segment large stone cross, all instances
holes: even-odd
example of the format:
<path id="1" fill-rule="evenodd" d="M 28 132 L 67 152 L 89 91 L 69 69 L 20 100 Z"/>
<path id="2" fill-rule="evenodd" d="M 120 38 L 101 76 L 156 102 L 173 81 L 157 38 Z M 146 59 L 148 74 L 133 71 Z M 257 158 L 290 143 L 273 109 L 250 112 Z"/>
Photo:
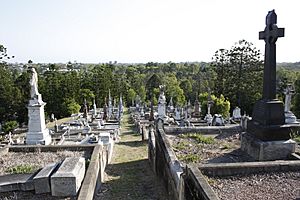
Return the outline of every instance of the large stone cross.
<path id="1" fill-rule="evenodd" d="M 263 90 L 263 99 L 268 100 L 276 99 L 276 44 L 275 44 L 279 36 L 280 37 L 284 37 L 284 28 L 278 28 L 276 24 L 277 22 L 277 16 L 274 10 L 270 11 L 266 17 L 266 26 L 264 31 L 259 32 L 259 39 L 261 39 L 265 40 L 265 52 L 264 69 Z"/>

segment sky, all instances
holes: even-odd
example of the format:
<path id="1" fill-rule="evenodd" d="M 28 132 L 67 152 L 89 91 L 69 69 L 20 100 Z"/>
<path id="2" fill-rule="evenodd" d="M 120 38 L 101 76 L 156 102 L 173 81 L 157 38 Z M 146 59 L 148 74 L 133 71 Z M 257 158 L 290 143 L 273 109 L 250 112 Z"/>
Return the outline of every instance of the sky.
<path id="1" fill-rule="evenodd" d="M 0 0 L 1 9 L 0 16 L 0 43 L 6 47 L 9 55 L 16 56 L 9 62 L 26 62 L 31 59 L 35 63 L 65 63 L 69 61 L 83 63 L 102 63 L 112 61 L 120 63 L 172 62 L 192 62 L 199 61 L 210 62 L 214 52 L 221 48 L 230 49 L 237 41 L 244 39 L 252 43 L 264 54 L 264 41 L 258 39 L 259 31 L 263 31 L 265 27 L 265 18 L 269 10 L 275 9 L 277 16 L 277 26 L 285 29 L 285 37 L 277 39 L 277 62 L 300 62 L 300 28 L 299 24 L 300 16 L 299 8 L 300 4 L 299 0 L 290 0 L 286 1 L 278 0 L 154 0 L 10 0 Z"/>

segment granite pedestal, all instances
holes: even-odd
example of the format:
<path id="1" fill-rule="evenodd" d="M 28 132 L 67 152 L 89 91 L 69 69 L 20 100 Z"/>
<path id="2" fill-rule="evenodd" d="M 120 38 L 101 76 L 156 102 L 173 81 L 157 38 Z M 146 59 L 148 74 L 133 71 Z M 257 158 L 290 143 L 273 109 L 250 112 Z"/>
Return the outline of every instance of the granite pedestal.
<path id="1" fill-rule="evenodd" d="M 255 160 L 260 161 L 282 160 L 288 159 L 288 158 L 291 154 L 295 152 L 295 150 L 297 143 L 291 139 L 285 140 L 263 141 L 248 133 L 242 133 L 241 138 L 241 149 L 255 159 Z"/>

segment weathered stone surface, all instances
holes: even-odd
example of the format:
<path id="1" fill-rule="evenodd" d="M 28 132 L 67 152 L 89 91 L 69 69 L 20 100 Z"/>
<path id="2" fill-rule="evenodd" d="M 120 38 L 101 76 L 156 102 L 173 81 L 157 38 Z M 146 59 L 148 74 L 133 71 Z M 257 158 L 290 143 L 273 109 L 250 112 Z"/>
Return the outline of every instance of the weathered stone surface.
<path id="1" fill-rule="evenodd" d="M 50 177 L 57 167 L 58 165 L 58 163 L 51 163 L 43 168 L 33 179 L 35 189 L 35 193 L 38 194 L 45 193 L 49 193 L 51 192 L 50 181 Z"/>
<path id="2" fill-rule="evenodd" d="M 85 171 L 85 159 L 82 157 L 70 157 L 65 159 L 57 171 L 51 177 L 51 192 L 53 196 L 75 196 L 77 193 L 80 187 L 84 177 Z"/>
<path id="3" fill-rule="evenodd" d="M 256 160 L 261 161 L 273 160 L 286 159 L 293 153 L 295 152 L 296 144 L 297 143 L 292 140 L 277 141 L 263 141 L 258 139 L 247 133 L 243 133 L 241 137 L 241 149 L 244 151 Z"/>
<path id="4" fill-rule="evenodd" d="M 34 190 L 33 178 L 35 174 L 36 173 L 32 173 L 30 174 L 12 174 L 8 175 L 0 176 L 0 192 L 19 191 L 27 191 Z"/>

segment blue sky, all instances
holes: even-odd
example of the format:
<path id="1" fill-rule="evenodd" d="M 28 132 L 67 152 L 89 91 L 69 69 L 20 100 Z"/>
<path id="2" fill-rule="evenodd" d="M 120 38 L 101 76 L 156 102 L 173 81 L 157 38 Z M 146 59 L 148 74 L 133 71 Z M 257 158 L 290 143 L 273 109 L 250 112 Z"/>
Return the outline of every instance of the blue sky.
<path id="1" fill-rule="evenodd" d="M 258 32 L 263 30 L 265 26 L 265 17 L 268 11 L 274 9 L 278 16 L 278 27 L 285 27 L 285 37 L 277 40 L 277 62 L 295 62 L 300 61 L 299 51 L 300 43 L 300 31 L 299 24 L 300 16 L 298 0 L 283 1 L 277 0 L 270 1 L 262 0 L 241 1 L 237 0 L 106 0 L 0 0 L 1 5 L 0 20 L 0 43 L 7 47 L 9 54 L 16 57 L 10 62 L 26 62 L 30 59 L 36 63 L 61 62 L 75 61 L 86 63 L 95 63 L 113 61 L 130 63 L 143 62 L 169 62 L 204 61 L 209 62 L 215 51 L 221 48 L 229 48 L 240 39 L 246 39 L 264 52 L 264 42 L 258 39 Z"/>

